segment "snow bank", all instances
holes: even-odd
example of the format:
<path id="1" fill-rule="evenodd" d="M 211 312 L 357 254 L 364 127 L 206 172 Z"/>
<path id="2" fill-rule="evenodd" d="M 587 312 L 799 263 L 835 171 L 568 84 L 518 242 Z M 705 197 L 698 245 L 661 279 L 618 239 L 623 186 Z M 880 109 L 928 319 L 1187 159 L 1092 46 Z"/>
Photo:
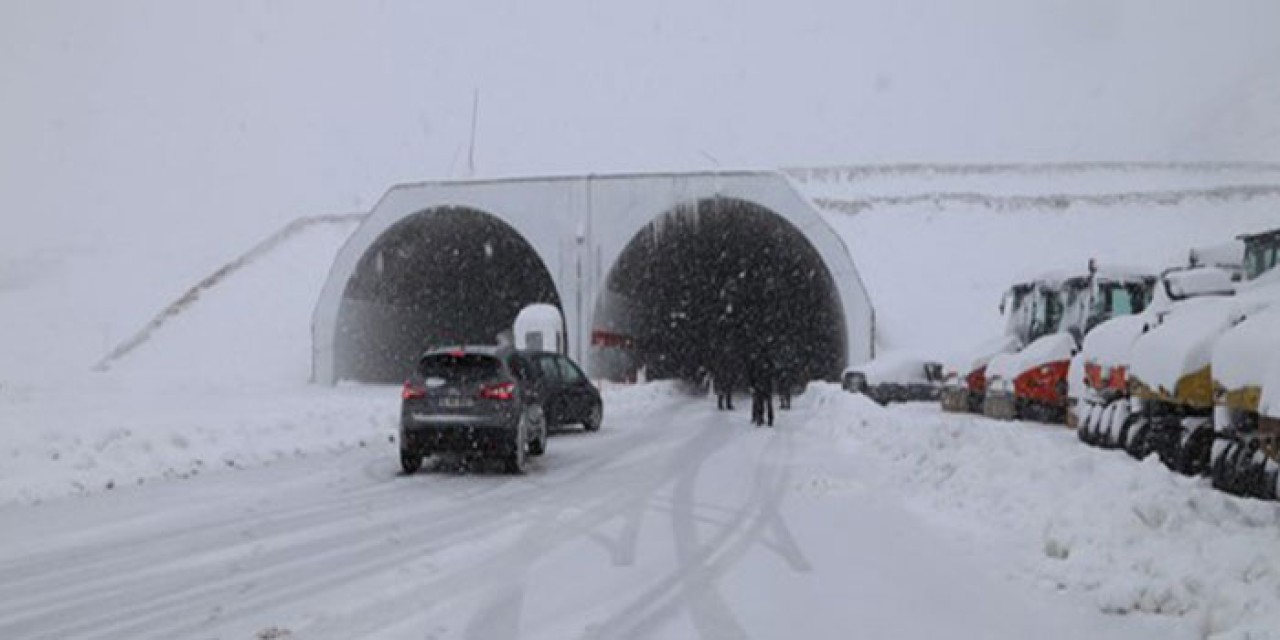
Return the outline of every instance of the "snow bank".
<path id="1" fill-rule="evenodd" d="M 21 387 L 0 389 L 0 420 L 6 431 L 0 450 L 0 504 L 33 501 L 81 493 L 91 493 L 164 478 L 184 477 L 218 470 L 263 465 L 284 458 L 332 453 L 385 440 L 395 434 L 399 408 L 398 388 L 381 386 L 325 388 L 309 387 L 222 390 L 193 385 L 184 389 L 135 387 L 108 376 L 96 380 L 79 379 L 62 388 Z"/>
<path id="2" fill-rule="evenodd" d="M 61 367 L 52 383 L 14 369 L 17 375 L 0 380 L 0 501 L 27 501 L 233 467 L 263 464 L 286 456 L 307 455 L 360 446 L 393 433 L 399 405 L 396 390 L 377 387 L 328 389 L 308 386 L 310 367 L 310 314 L 334 253 L 351 231 L 353 223 L 308 227 L 200 296 L 105 373 L 90 373 L 87 365 L 105 352 L 105 348 L 85 358 L 85 367 Z M 48 286 L 20 291 L 51 302 L 59 290 Z"/>
<path id="3" fill-rule="evenodd" d="M 1138 465 L 1123 454 L 1080 446 L 1072 432 L 1061 428 L 938 413 L 936 407 L 921 405 L 884 408 L 830 385 L 813 386 L 804 399 L 820 414 L 812 422 L 816 435 L 831 438 L 859 464 L 878 465 L 884 493 L 903 495 L 922 515 L 963 535 L 1004 536 L 1022 569 L 1046 589 L 1085 594 L 1099 610 L 1120 615 L 1149 614 L 1176 617 L 1199 636 L 1223 639 L 1280 639 L 1280 505 L 1230 496 L 1212 489 L 1204 479 L 1189 479 L 1167 471 L 1154 457 Z"/>
<path id="4" fill-rule="evenodd" d="M 399 418 L 399 387 L 378 385 L 341 385 L 335 388 L 304 385 L 284 387 L 164 390 L 136 386 L 130 381 L 103 375 L 96 386 L 59 389 L 9 385 L 0 387 L 0 421 L 7 430 L 0 449 L 0 504 L 32 502 L 71 495 L 96 493 L 145 482 L 260 466 L 287 458 L 334 454 L 351 449 L 394 442 Z M 613 417 L 644 412 L 689 392 L 676 382 L 661 382 L 641 385 L 607 384 L 600 389 L 606 403 L 605 428 Z"/>

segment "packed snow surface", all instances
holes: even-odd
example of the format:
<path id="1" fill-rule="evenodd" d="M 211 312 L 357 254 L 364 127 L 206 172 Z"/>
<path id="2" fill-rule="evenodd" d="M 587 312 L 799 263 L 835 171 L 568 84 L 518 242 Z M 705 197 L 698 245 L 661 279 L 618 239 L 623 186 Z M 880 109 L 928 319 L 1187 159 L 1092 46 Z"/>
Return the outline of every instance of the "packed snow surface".
<path id="1" fill-rule="evenodd" d="M 1276 638 L 1280 623 L 1280 560 L 1274 553 L 1280 505 L 1234 498 L 1170 473 L 1154 460 L 1138 465 L 1120 454 L 1083 447 L 1063 428 L 940 414 L 932 404 L 885 409 L 831 385 L 813 384 L 773 429 L 751 427 L 744 412 L 716 412 L 711 398 L 687 396 L 669 384 L 605 388 L 608 416 L 602 432 L 557 434 L 523 477 L 507 476 L 494 467 L 437 461 L 415 477 L 399 476 L 394 433 L 395 388 L 344 388 L 316 412 L 343 411 L 350 436 L 368 435 L 366 444 L 276 460 L 250 469 L 222 469 L 77 497 L 0 509 L 0 637 L 106 638 L 111 637 L 484 638 L 649 637 Z"/>

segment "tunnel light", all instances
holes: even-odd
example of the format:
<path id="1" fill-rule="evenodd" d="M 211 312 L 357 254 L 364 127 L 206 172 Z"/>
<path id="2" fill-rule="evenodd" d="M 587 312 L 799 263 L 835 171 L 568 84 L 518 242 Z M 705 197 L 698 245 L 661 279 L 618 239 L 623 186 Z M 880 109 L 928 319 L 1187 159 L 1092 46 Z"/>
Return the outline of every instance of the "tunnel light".
<path id="1" fill-rule="evenodd" d="M 406 381 L 403 386 L 401 396 L 403 400 L 415 399 L 425 397 L 427 391 L 425 387 L 420 387 L 415 385 L 410 381 Z"/>
<path id="2" fill-rule="evenodd" d="M 514 397 L 515 385 L 516 384 L 509 382 L 483 386 L 480 392 L 480 397 L 485 399 L 500 400 L 510 400 Z"/>

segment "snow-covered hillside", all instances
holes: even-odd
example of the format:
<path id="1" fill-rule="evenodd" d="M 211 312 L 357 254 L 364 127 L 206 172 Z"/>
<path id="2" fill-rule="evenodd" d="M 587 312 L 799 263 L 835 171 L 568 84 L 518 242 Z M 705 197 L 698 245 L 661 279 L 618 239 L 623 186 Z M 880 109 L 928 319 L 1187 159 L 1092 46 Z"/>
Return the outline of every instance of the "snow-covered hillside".
<path id="1" fill-rule="evenodd" d="M 886 349 L 905 349 L 945 356 L 998 332 L 997 309 L 1003 290 L 1016 279 L 1049 270 L 1069 269 L 1082 273 L 1091 257 L 1103 262 L 1157 269 L 1185 256 L 1190 247 L 1227 241 L 1242 233 L 1280 227 L 1280 165 L 1185 165 L 1116 163 L 1112 164 L 860 167 L 790 170 L 798 187 L 813 199 L 847 243 L 876 305 L 879 345 Z"/>

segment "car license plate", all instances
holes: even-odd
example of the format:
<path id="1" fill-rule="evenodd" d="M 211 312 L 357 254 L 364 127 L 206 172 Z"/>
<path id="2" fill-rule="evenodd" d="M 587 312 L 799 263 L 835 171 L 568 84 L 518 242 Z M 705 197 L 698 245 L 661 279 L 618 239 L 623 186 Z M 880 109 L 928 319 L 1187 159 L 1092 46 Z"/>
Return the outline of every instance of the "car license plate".
<path id="1" fill-rule="evenodd" d="M 469 398 L 457 398 L 447 397 L 441 399 L 441 406 L 448 408 L 463 408 L 472 407 L 474 404 L 474 400 Z"/>

